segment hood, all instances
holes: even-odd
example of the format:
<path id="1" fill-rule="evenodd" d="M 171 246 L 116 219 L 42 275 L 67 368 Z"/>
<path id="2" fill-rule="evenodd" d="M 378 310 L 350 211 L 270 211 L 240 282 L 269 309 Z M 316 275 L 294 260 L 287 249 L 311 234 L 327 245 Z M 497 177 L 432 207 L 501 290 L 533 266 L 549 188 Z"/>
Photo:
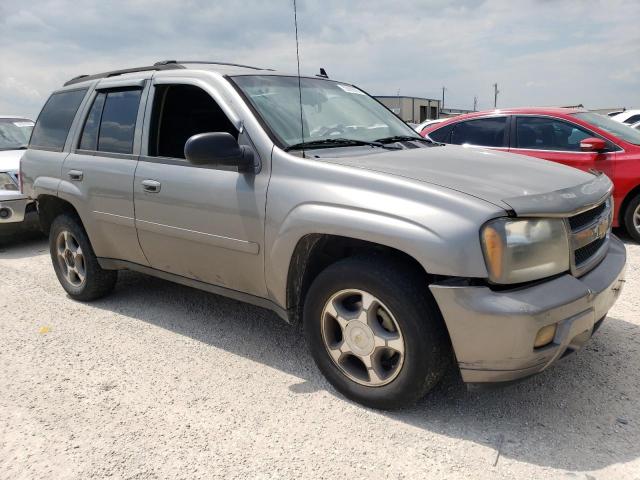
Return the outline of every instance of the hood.
<path id="1" fill-rule="evenodd" d="M 473 147 L 445 146 L 391 151 L 361 156 L 327 158 L 331 153 L 325 150 L 319 160 L 394 175 L 451 189 L 479 198 L 521 215 L 554 214 L 573 212 L 602 199 L 611 189 L 611 181 L 604 175 L 597 176 L 561 164 L 526 156 Z"/>
<path id="2" fill-rule="evenodd" d="M 17 171 L 19 170 L 19 166 L 20 160 L 25 151 L 26 150 L 0 150 L 0 172 Z"/>

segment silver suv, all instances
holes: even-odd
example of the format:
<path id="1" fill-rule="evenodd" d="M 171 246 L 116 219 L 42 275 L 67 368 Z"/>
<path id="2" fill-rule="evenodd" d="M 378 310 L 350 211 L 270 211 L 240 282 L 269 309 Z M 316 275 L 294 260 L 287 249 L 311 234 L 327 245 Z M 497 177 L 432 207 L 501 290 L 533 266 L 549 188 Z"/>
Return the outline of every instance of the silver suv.
<path id="1" fill-rule="evenodd" d="M 554 163 L 482 149 L 440 145 L 424 139 L 373 98 L 355 86 L 320 76 L 299 77 L 253 67 L 219 63 L 166 61 L 145 67 L 76 78 L 51 95 L 38 119 L 22 164 L 24 191 L 37 203 L 41 224 L 49 234 L 54 269 L 69 297 L 87 302 L 112 292 L 119 269 L 130 269 L 265 307 L 292 323 L 301 322 L 316 365 L 339 392 L 366 405 L 389 409 L 413 402 L 439 382 L 451 362 L 456 362 L 464 381 L 476 383 L 509 381 L 542 371 L 565 354 L 580 348 L 599 326 L 622 289 L 626 256 L 623 244 L 610 233 L 612 184 L 605 175 L 594 175 Z"/>

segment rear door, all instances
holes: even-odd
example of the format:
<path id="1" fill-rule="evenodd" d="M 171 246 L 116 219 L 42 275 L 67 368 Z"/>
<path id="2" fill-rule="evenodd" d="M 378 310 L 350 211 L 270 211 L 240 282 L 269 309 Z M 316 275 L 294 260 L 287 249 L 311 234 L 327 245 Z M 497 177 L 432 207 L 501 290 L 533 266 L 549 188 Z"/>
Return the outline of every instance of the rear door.
<path id="1" fill-rule="evenodd" d="M 511 152 L 540 158 L 565 164 L 586 171 L 594 170 L 603 172 L 613 179 L 614 158 L 617 147 L 606 139 L 576 124 L 552 116 L 520 115 L 513 116 L 511 131 Z M 585 152 L 580 149 L 580 141 L 590 137 L 601 138 L 607 142 L 609 146 L 606 152 Z"/>
<path id="2" fill-rule="evenodd" d="M 139 155 L 142 119 L 148 87 L 146 79 L 133 80 L 107 79 L 98 83 L 82 116 L 82 121 L 71 152 L 63 164 L 60 196 L 70 201 L 78 210 L 98 257 L 125 260 L 144 265 L 148 264 L 139 245 L 134 218 L 133 181 Z"/>
<path id="3" fill-rule="evenodd" d="M 184 147 L 187 139 L 196 134 L 208 132 L 229 132 L 242 144 L 252 145 L 247 132 L 239 132 L 235 121 L 230 120 L 228 106 L 215 100 L 220 97 L 212 86 L 202 82 L 167 78 L 154 81 L 146 117 L 150 122 L 146 128 L 143 152 L 136 173 L 134 186 L 136 223 L 142 248 L 152 267 L 158 270 L 207 283 L 258 296 L 266 296 L 266 286 L 264 280 L 264 225 L 269 166 L 264 163 L 260 173 L 240 173 L 234 168 L 222 169 L 209 166 L 192 164 L 184 158 Z"/>

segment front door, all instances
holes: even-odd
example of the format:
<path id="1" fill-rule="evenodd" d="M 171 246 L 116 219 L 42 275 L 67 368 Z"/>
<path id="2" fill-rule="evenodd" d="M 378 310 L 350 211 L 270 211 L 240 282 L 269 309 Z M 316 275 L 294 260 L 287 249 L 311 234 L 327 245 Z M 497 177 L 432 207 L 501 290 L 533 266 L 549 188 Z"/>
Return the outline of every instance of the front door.
<path id="1" fill-rule="evenodd" d="M 240 133 L 209 93 L 195 84 L 155 84 L 151 91 L 148 134 L 143 141 L 143 153 L 137 167 L 134 184 L 135 216 L 140 243 L 146 257 L 153 268 L 195 280 L 259 296 L 266 296 L 263 249 L 265 208 L 268 168 L 257 174 L 238 173 L 235 169 L 224 170 L 192 164 L 185 159 L 184 148 L 187 139 L 195 134 L 207 132 L 229 132 L 243 143 L 249 142 L 246 132 Z"/>
<path id="2" fill-rule="evenodd" d="M 586 171 L 596 171 L 603 172 L 613 179 L 615 148 L 612 144 L 611 151 L 599 152 L 585 152 L 580 149 L 581 140 L 591 137 L 600 137 L 575 124 L 557 118 L 542 116 L 516 116 L 512 127 L 511 144 L 510 152 L 541 158 L 557 162 Z"/>

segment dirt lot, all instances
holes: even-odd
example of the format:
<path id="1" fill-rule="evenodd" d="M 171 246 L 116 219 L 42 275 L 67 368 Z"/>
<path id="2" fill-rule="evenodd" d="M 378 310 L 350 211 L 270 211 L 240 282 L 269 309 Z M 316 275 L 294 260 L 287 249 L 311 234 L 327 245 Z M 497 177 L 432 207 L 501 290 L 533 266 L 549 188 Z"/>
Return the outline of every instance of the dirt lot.
<path id="1" fill-rule="evenodd" d="M 333 390 L 315 369 L 297 330 L 285 324 L 268 311 L 133 273 L 123 273 L 114 296 L 86 306 L 66 298 L 51 269 L 46 240 L 35 238 L 0 244 L 0 479 L 133 478 L 515 478 L 640 478 L 640 246 L 628 243 L 628 281 L 621 298 L 589 346 L 543 374 L 514 385 L 487 391 L 468 392 L 454 375 L 416 407 L 389 414 L 371 410 L 345 400 Z"/>

